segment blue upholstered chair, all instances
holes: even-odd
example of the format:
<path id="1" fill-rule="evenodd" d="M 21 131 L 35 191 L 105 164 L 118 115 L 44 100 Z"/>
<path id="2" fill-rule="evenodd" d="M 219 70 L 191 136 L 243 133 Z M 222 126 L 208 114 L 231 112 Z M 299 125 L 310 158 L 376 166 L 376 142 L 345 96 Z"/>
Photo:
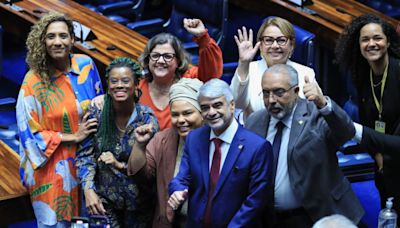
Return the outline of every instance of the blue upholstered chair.
<path id="1" fill-rule="evenodd" d="M 312 68 L 315 67 L 316 52 L 315 43 L 314 38 L 315 40 L 315 35 L 312 33 L 298 26 L 294 25 L 293 24 L 296 36 L 296 44 L 291 60 L 302 64 L 308 66 Z"/>
<path id="2" fill-rule="evenodd" d="M 361 2 L 366 5 L 374 9 L 383 13 L 388 16 L 396 18 L 400 18 L 400 1 L 396 0 L 359 0 L 359 2 Z"/>
<path id="3" fill-rule="evenodd" d="M 173 34 L 179 38 L 183 43 L 184 47 L 191 53 L 193 57 L 192 62 L 197 64 L 198 47 L 192 40 L 193 36 L 186 31 L 183 26 L 183 18 L 197 18 L 201 19 L 207 28 L 209 33 L 217 42 L 221 48 L 223 47 L 226 31 L 226 26 L 228 10 L 228 0 L 193 0 L 189 1 L 183 0 L 173 0 L 173 8 L 170 17 L 168 21 L 158 18 L 131 23 L 126 26 L 148 37 L 151 37 L 160 32 L 168 32 Z"/>
<path id="4" fill-rule="evenodd" d="M 18 137 L 18 131 L 16 123 L 16 119 L 15 106 L 16 101 L 15 98 L 9 97 L 5 97 L 5 95 L 1 95 L 4 96 L 0 100 L 0 139 L 17 152 L 18 152 L 19 143 L 17 139 Z M 0 80 L 3 74 L 2 68 L 3 62 L 3 30 L 0 25 L 0 61 L 1 65 L 0 72 Z M 2 86 L 6 86 L 3 83 Z"/>
<path id="5" fill-rule="evenodd" d="M 130 22 L 137 21 L 141 19 L 145 4 L 146 0 L 94 0 L 92 1 L 81 1 L 80 3 L 91 10 L 107 17 L 111 20 L 124 25 L 128 24 Z"/>

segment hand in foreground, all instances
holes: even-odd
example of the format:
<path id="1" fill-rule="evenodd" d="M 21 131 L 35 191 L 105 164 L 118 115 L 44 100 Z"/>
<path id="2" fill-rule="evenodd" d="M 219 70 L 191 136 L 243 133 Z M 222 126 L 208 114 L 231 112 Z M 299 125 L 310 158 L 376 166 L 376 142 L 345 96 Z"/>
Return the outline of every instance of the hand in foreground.
<path id="1" fill-rule="evenodd" d="M 108 152 L 102 152 L 98 159 L 98 162 L 103 162 L 108 165 L 112 165 L 114 167 L 118 169 L 122 169 L 126 166 L 125 165 L 123 162 L 119 162 L 110 151 L 106 151 Z"/>
<path id="2" fill-rule="evenodd" d="M 86 204 L 86 208 L 87 208 L 89 214 L 94 215 L 105 215 L 105 211 L 106 212 L 100 199 L 96 193 L 93 189 L 85 189 L 84 192 Z"/>
<path id="3" fill-rule="evenodd" d="M 89 119 L 89 117 L 90 113 L 88 111 L 83 117 L 81 124 L 79 126 L 78 131 L 74 134 L 76 139 L 76 143 L 78 143 L 82 141 L 88 136 L 91 134 L 96 132 L 97 130 L 98 123 L 96 118 L 93 118 Z"/>
<path id="4" fill-rule="evenodd" d="M 317 105 L 318 108 L 322 108 L 326 106 L 327 102 L 325 97 L 323 94 L 321 89 L 315 81 L 311 82 L 310 81 L 307 75 L 305 77 L 305 83 L 303 89 L 304 94 L 306 99 L 313 102 Z"/>
<path id="5" fill-rule="evenodd" d="M 168 201 L 168 205 L 174 210 L 177 210 L 180 205 L 187 199 L 188 195 L 188 189 L 186 189 L 182 191 L 175 191 L 170 197 Z"/>
<path id="6" fill-rule="evenodd" d="M 184 28 L 190 33 L 195 36 L 198 37 L 200 37 L 206 33 L 207 31 L 203 23 L 200 19 L 187 19 L 186 17 L 183 21 Z"/>
<path id="7" fill-rule="evenodd" d="M 139 145 L 142 148 L 144 148 L 152 137 L 153 137 L 153 133 L 152 128 L 153 130 L 153 125 L 151 124 L 144 124 L 144 125 L 137 127 L 134 131 L 135 140 Z"/>
<path id="8" fill-rule="evenodd" d="M 378 171 L 380 173 L 384 172 L 383 171 L 383 165 L 384 167 L 383 161 L 383 157 L 381 153 L 377 152 L 376 154 L 375 152 L 374 158 L 377 165 Z"/>
<path id="9" fill-rule="evenodd" d="M 239 62 L 248 62 L 252 61 L 258 50 L 260 46 L 260 41 L 257 42 L 253 48 L 253 32 L 251 28 L 248 33 L 246 27 L 242 26 L 242 30 L 238 29 L 238 35 L 233 36 L 238 47 L 239 57 Z"/>

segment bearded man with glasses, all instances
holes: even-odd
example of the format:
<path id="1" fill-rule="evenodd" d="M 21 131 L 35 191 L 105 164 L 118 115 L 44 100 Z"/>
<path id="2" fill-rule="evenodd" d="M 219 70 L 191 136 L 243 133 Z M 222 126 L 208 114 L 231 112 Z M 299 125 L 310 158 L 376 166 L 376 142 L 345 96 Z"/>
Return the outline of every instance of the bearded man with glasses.
<path id="1" fill-rule="evenodd" d="M 263 100 L 266 108 L 253 113 L 246 122 L 246 127 L 265 138 L 272 143 L 274 158 L 272 175 L 273 197 L 269 202 L 273 202 L 267 210 L 273 216 L 266 216 L 271 227 L 311 227 L 314 222 L 327 215 L 334 214 L 343 214 L 357 224 L 363 216 L 364 212 L 356 196 L 351 189 L 351 185 L 339 168 L 336 153 L 338 147 L 354 136 L 355 130 L 351 120 L 341 108 L 328 97 L 324 96 L 317 83 L 309 81 L 308 77 L 305 77 L 305 83 L 303 88 L 305 99 L 299 97 L 298 74 L 292 66 L 285 64 L 276 64 L 264 72 L 261 83 Z"/>

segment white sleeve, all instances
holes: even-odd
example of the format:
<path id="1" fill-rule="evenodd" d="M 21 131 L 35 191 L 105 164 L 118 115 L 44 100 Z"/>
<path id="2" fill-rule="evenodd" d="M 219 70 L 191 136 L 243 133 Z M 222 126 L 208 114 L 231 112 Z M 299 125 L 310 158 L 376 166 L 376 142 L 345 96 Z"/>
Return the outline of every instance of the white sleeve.
<path id="1" fill-rule="evenodd" d="M 247 75 L 246 80 L 241 80 L 239 75 L 236 68 L 236 70 L 231 82 L 230 87 L 232 91 L 236 104 L 236 108 L 239 108 L 245 110 L 248 106 L 250 102 L 249 94 L 248 89 L 249 91 L 249 76 L 251 75 Z M 250 73 L 250 68 L 249 71 Z"/>

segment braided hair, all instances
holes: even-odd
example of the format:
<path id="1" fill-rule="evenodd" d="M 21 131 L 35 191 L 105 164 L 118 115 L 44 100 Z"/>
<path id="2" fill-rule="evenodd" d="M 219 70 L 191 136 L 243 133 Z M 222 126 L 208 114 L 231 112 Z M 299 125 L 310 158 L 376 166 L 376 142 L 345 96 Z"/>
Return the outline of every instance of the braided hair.
<path id="1" fill-rule="evenodd" d="M 98 132 L 98 138 L 102 139 L 99 145 L 100 151 L 110 151 L 117 142 L 118 142 L 116 120 L 116 115 L 113 103 L 112 97 L 107 93 L 104 98 L 104 104 L 100 120 Z M 127 57 L 121 57 L 114 59 L 106 69 L 106 74 L 105 76 L 108 83 L 110 71 L 116 68 L 123 68 L 125 67 L 130 69 L 132 73 L 133 78 L 135 87 L 138 85 L 141 74 L 141 69 L 139 65 Z M 141 94 L 141 90 L 137 89 L 137 94 L 134 94 L 134 100 L 135 104 L 138 102 Z"/>

